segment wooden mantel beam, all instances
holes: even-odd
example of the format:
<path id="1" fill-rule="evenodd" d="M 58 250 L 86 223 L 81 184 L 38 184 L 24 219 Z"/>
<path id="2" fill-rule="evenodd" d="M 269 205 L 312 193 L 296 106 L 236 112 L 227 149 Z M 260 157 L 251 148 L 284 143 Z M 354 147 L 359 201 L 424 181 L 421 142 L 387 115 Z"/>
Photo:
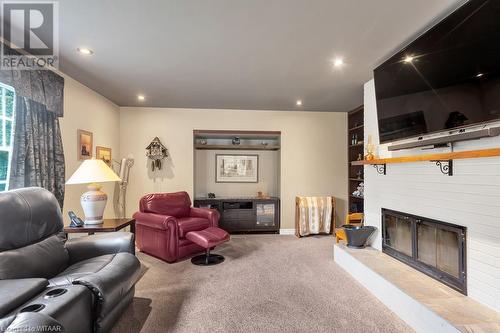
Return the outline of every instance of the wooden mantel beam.
<path id="1" fill-rule="evenodd" d="M 491 157 L 496 157 L 500 156 L 500 148 L 495 148 L 491 149 L 476 150 L 455 152 L 448 153 L 426 154 L 380 159 L 368 160 L 354 161 L 350 163 L 353 165 L 378 165 L 400 163 L 407 163 L 425 161 L 453 160 L 460 159 L 480 158 Z"/>

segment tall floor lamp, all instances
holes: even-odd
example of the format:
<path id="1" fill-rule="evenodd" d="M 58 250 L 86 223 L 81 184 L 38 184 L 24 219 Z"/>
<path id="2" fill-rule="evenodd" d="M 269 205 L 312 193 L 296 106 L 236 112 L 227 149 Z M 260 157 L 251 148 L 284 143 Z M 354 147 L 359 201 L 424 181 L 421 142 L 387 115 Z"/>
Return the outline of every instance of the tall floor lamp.
<path id="1" fill-rule="evenodd" d="M 114 161 L 115 163 L 119 165 L 119 175 L 121 179 L 119 186 L 120 192 L 119 190 L 118 204 L 121 209 L 120 213 L 122 218 L 126 218 L 126 192 L 129 181 L 130 168 L 134 165 L 134 159 L 131 153 L 127 158 L 123 158 L 120 162 Z"/>

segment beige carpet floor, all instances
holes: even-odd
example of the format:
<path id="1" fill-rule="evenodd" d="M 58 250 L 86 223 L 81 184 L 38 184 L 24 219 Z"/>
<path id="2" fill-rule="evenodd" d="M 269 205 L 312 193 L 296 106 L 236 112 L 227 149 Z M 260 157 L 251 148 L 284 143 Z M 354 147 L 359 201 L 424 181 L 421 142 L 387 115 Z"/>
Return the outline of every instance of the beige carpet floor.
<path id="1" fill-rule="evenodd" d="M 168 264 L 142 253 L 137 253 L 145 272 L 136 287 L 135 299 L 114 328 L 113 333 L 142 332 L 178 332 L 186 333 L 209 332 L 354 332 L 411 332 L 410 328 L 346 273 L 341 267 L 334 263 L 332 255 L 334 239 L 330 236 L 310 237 L 299 239 L 293 236 L 263 235 L 234 235 L 231 241 L 217 248 L 215 252 L 226 256 L 226 261 L 220 265 L 209 267 L 193 266 L 189 260 L 174 264 Z"/>

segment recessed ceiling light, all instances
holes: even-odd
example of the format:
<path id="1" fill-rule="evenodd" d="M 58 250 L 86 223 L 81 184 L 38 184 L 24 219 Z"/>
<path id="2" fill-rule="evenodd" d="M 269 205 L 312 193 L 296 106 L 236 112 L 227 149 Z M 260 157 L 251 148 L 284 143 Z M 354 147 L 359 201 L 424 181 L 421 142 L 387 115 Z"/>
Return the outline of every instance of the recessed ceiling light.
<path id="1" fill-rule="evenodd" d="M 145 96 L 143 95 L 138 95 L 137 98 L 139 101 L 144 101 L 145 100 Z"/>
<path id="2" fill-rule="evenodd" d="M 87 55 L 93 55 L 94 53 L 91 49 L 85 48 L 77 48 L 77 51 L 82 54 Z"/>
<path id="3" fill-rule="evenodd" d="M 484 74 L 483 73 L 479 73 L 475 76 L 478 78 L 482 77 Z"/>
<path id="4" fill-rule="evenodd" d="M 333 65 L 336 67 L 342 67 L 340 66 L 344 65 L 344 60 L 341 58 L 336 58 L 335 60 L 334 58 Z"/>
<path id="5" fill-rule="evenodd" d="M 302 104 L 302 100 L 297 100 L 296 103 L 297 106 L 302 106 L 303 102 Z"/>
<path id="6" fill-rule="evenodd" d="M 412 63 L 412 62 L 414 59 L 414 57 L 409 55 L 405 57 L 403 61 L 406 63 Z"/>

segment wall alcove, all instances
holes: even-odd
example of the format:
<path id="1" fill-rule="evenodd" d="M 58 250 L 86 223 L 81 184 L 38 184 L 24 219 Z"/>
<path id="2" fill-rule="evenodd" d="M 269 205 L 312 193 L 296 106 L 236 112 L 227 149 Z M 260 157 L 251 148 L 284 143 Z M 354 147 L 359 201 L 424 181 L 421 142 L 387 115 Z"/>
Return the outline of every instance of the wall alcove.
<path id="1" fill-rule="evenodd" d="M 221 213 L 221 227 L 231 232 L 279 232 L 279 209 L 281 165 L 281 131 L 235 131 L 195 130 L 193 134 L 194 156 L 194 182 L 195 206 L 218 209 Z M 222 167 L 221 160 L 228 156 L 245 156 L 252 159 L 256 166 L 256 176 L 254 180 L 227 179 L 221 180 Z M 209 198 L 209 193 L 215 194 L 216 198 Z"/>

